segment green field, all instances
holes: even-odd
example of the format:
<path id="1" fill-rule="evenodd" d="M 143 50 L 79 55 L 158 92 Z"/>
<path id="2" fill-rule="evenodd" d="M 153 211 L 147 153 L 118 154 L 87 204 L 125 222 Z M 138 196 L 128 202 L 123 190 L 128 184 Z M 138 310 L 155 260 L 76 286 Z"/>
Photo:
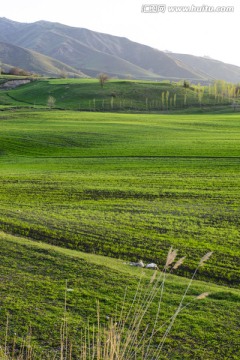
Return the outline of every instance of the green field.
<path id="1" fill-rule="evenodd" d="M 81 332 L 89 321 L 91 325 L 97 324 L 96 301 L 100 301 L 100 321 L 102 326 L 107 324 L 106 316 L 115 317 L 119 312 L 116 307 L 121 308 L 126 288 L 127 292 L 125 307 L 130 307 L 141 274 L 141 270 L 128 266 L 121 261 L 99 256 L 56 247 L 22 238 L 0 233 L 1 262 L 0 266 L 1 276 L 0 289 L 1 293 L 0 324 L 0 337 L 3 348 L 6 340 L 8 350 L 15 342 L 15 350 L 20 350 L 24 338 L 31 336 L 30 342 L 34 349 L 33 354 L 33 360 L 60 359 L 60 329 L 64 312 L 66 278 L 68 286 L 72 291 L 67 294 L 67 313 L 69 333 L 69 339 L 73 346 L 72 359 L 80 359 L 80 344 Z M 239 319 L 237 315 L 239 311 L 240 291 L 197 281 L 191 287 L 183 304 L 191 303 L 178 316 L 162 351 L 160 359 L 233 359 L 237 360 L 239 356 Z M 158 322 L 159 326 L 165 323 L 173 315 L 184 292 L 188 282 L 185 278 L 170 276 L 166 283 L 162 300 L 161 315 Z M 154 315 L 157 311 L 157 297 L 144 319 L 143 326 L 150 324 L 151 331 Z M 152 274 L 152 270 L 145 270 L 144 282 L 146 287 Z M 155 347 L 166 329 L 166 325 L 158 333 L 153 343 Z M 196 296 L 206 291 L 211 294 L 205 299 L 194 301 Z M 8 321 L 7 342 L 6 339 L 6 325 Z"/>
<path id="2" fill-rule="evenodd" d="M 208 111 L 213 108 L 216 110 L 220 107 L 226 108 L 234 102 L 239 102 L 239 94 L 232 91 L 231 95 L 228 95 L 228 89 L 234 87 L 234 85 L 225 83 L 211 86 L 191 85 L 187 88 L 183 87 L 183 82 L 178 83 L 166 81 L 159 82 L 128 80 L 119 80 L 113 79 L 106 82 L 102 88 L 100 85 L 98 79 L 38 79 L 28 84 L 20 86 L 15 89 L 6 91 L 1 91 L 0 96 L 0 107 L 8 104 L 9 106 L 32 107 L 47 107 L 49 96 L 55 99 L 54 107 L 58 109 L 67 110 L 95 111 L 108 112 L 151 112 L 182 111 L 191 108 L 191 111 Z M 1 82 L 6 81 L 6 79 L 0 79 Z"/>
<path id="3" fill-rule="evenodd" d="M 215 251 L 211 264 L 202 271 L 201 276 L 225 284 L 236 286 L 239 279 L 239 188 L 240 120 L 238 115 L 179 116 L 99 114 L 68 112 L 20 112 L 5 113 L 1 117 L 0 151 L 1 155 L 1 208 L 0 223 L 3 230 L 67 247 L 111 256 L 137 260 L 158 261 L 171 245 L 193 258 L 209 250 Z M 186 275 L 195 265 L 194 261 L 184 270 Z"/>
<path id="4" fill-rule="evenodd" d="M 1 289 L 3 295 L 1 307 L 1 324 L 6 323 L 6 313 L 10 313 L 13 333 L 15 327 L 25 334 L 30 321 L 34 330 L 37 347 L 56 349 L 60 319 L 63 307 L 65 278 L 70 279 L 70 286 L 77 289 L 70 307 L 73 327 L 77 327 L 87 315 L 93 317 L 96 297 L 103 303 L 103 312 L 112 311 L 116 297 L 121 300 L 126 284 L 133 290 L 137 282 L 137 270 L 122 265 L 123 260 L 134 261 L 139 259 L 164 265 L 166 253 L 171 245 L 179 250 L 179 256 L 187 255 L 187 262 L 175 273 L 189 277 L 195 268 L 199 258 L 209 251 L 215 252 L 209 262 L 199 271 L 197 278 L 209 282 L 194 284 L 192 295 L 206 290 L 212 293 L 204 302 L 184 313 L 169 337 L 163 359 L 217 359 L 239 359 L 238 337 L 239 311 L 239 273 L 240 253 L 239 249 L 240 119 L 239 114 L 212 115 L 184 115 L 126 114 L 33 110 L 4 111 L 0 112 L 0 219 L 2 266 L 3 271 Z M 171 297 L 174 304 L 183 292 L 183 285 L 187 280 L 175 277 L 164 305 L 169 304 Z M 31 243 L 6 234 L 16 235 L 36 241 L 36 247 Z M 118 260 L 104 259 L 90 254 L 98 254 L 122 259 Z M 60 246 L 58 250 L 46 247 L 45 243 Z M 77 255 L 70 250 L 80 250 L 89 254 Z"/>

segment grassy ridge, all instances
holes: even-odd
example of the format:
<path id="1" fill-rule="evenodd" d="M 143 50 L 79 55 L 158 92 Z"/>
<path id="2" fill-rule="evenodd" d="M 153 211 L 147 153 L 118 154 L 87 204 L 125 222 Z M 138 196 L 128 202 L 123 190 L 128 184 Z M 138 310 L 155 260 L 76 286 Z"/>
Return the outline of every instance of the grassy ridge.
<path id="1" fill-rule="evenodd" d="M 199 277 L 237 286 L 239 277 L 239 185 L 240 124 L 238 115 L 221 115 L 177 116 L 101 114 L 66 112 L 4 112 L 1 119 L 0 151 L 1 172 L 0 176 L 1 206 L 0 224 L 2 229 L 66 247 L 112 256 L 135 260 L 142 258 L 147 261 L 160 262 L 170 245 L 177 247 L 182 255 L 189 255 L 190 260 L 181 270 L 181 274 L 187 274 L 195 268 L 195 258 L 210 250 L 214 251 L 213 261 L 200 272 Z"/>
<path id="2" fill-rule="evenodd" d="M 52 96 L 56 99 L 55 107 L 62 109 L 96 111 L 143 111 L 147 112 L 152 111 L 164 111 L 180 109 L 184 109 L 188 107 L 196 107 L 201 109 L 203 104 L 208 107 L 219 105 L 228 105 L 233 102 L 225 95 L 220 99 L 215 97 L 213 92 L 209 95 L 209 87 L 202 87 L 192 86 L 188 88 L 184 88 L 182 84 L 178 83 L 142 81 L 118 80 L 113 80 L 109 81 L 101 88 L 98 79 L 47 79 L 49 80 L 36 81 L 7 92 L 8 98 L 12 101 L 22 102 L 22 105 L 46 106 L 48 97 Z M 199 101 L 199 94 L 205 90 L 201 98 L 201 107 Z"/>
<path id="3" fill-rule="evenodd" d="M 126 265 L 121 261 L 78 252 L 35 242 L 28 239 L 11 236 L 0 232 L 0 244 L 1 256 L 0 271 L 1 275 L 0 290 L 1 294 L 0 307 L 0 340 L 2 345 L 5 340 L 5 327 L 7 315 L 9 323 L 8 332 L 8 345 L 16 340 L 16 348 L 20 347 L 22 340 L 28 333 L 31 325 L 32 340 L 35 348 L 36 359 L 51 359 L 60 351 L 60 326 L 62 319 L 64 306 L 65 280 L 68 279 L 68 288 L 74 289 L 67 294 L 67 313 L 71 339 L 73 343 L 73 358 L 78 358 L 79 350 L 79 340 L 82 329 L 89 319 L 91 324 L 96 324 L 96 299 L 100 301 L 101 313 L 100 324 L 106 323 L 106 316 L 115 316 L 117 312 L 116 305 L 121 306 L 126 286 L 128 286 L 127 303 L 130 303 L 133 298 L 141 271 Z M 201 282 L 194 282 L 186 299 L 186 303 L 193 300 L 199 294 L 206 291 L 210 292 L 209 297 L 201 301 L 195 301 L 179 315 L 166 344 L 161 359 L 217 359 L 238 359 L 239 354 L 238 341 L 238 320 L 236 315 L 239 311 L 239 291 Z M 163 298 L 160 325 L 171 316 L 180 300 L 187 284 L 187 279 L 171 276 L 167 282 Z M 143 324 L 150 323 L 150 329 L 153 314 L 156 313 L 157 298 Z M 152 271 L 146 270 L 144 277 L 146 284 L 152 275 Z"/>

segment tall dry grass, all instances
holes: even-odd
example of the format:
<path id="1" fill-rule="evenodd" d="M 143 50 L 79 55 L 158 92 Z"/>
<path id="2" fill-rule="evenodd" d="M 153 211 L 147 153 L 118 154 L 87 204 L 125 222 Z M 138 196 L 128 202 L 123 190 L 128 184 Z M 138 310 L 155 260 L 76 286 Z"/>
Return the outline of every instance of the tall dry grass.
<path id="1" fill-rule="evenodd" d="M 65 294 L 64 311 L 63 318 L 60 330 L 60 342 L 59 353 L 48 358 L 52 360 L 72 360 L 76 359 L 87 360 L 155 360 L 160 359 L 167 338 L 179 313 L 185 309 L 191 303 L 196 300 L 201 300 L 208 296 L 208 292 L 200 294 L 194 298 L 190 302 L 186 302 L 186 297 L 198 270 L 211 256 L 213 252 L 209 252 L 201 258 L 188 284 L 178 305 L 173 313 L 166 321 L 162 322 L 160 318 L 162 307 L 166 280 L 171 273 L 184 263 L 185 257 L 181 258 L 175 262 L 177 255 L 177 251 L 171 248 L 168 253 L 165 265 L 162 271 L 155 270 L 147 286 L 143 275 L 140 279 L 134 297 L 128 307 L 127 304 L 127 289 L 117 317 L 108 318 L 107 323 L 101 324 L 100 306 L 97 302 L 97 319 L 95 327 L 87 323 L 81 334 L 78 345 L 73 347 L 71 340 L 71 331 L 68 325 L 67 298 L 67 294 L 69 290 L 66 281 Z M 31 330 L 29 336 L 23 341 L 20 349 L 16 355 L 14 342 L 11 347 L 11 352 L 8 343 L 8 319 L 7 319 L 4 345 L 0 349 L 0 360 L 40 360 L 39 356 L 35 355 L 34 349 L 31 343 Z M 151 325 L 146 319 L 153 304 L 157 304 L 157 308 L 153 319 L 151 319 Z M 41 358 L 46 360 L 46 356 Z"/>

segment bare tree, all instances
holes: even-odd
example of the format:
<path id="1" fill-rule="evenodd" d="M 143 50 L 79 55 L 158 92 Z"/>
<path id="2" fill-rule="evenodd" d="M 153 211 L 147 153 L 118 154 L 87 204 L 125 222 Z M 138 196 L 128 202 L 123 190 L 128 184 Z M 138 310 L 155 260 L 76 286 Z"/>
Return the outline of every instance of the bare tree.
<path id="1" fill-rule="evenodd" d="M 100 73 L 98 76 L 99 82 L 101 87 L 103 88 L 104 85 L 109 79 L 108 75 L 104 73 Z"/>
<path id="2" fill-rule="evenodd" d="M 13 67 L 9 70 L 9 74 L 11 75 L 20 76 L 29 76 L 30 74 L 31 73 L 26 70 L 22 69 L 18 67 Z"/>
<path id="3" fill-rule="evenodd" d="M 67 72 L 63 69 L 60 73 L 59 76 L 60 74 L 60 78 L 64 78 L 64 79 L 68 77 L 68 76 Z"/>

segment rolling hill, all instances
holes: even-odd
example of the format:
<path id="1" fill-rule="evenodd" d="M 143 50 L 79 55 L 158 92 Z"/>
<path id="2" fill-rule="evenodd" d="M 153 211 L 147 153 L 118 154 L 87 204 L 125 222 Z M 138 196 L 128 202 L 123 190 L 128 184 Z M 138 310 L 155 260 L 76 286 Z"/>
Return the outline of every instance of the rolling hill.
<path id="1" fill-rule="evenodd" d="M 191 55 L 185 54 L 170 53 L 168 54 L 172 59 L 180 61 L 185 64 L 190 68 L 191 68 L 195 71 L 198 71 L 199 73 L 206 74 L 214 79 L 222 79 L 229 82 L 240 82 L 240 75 L 239 71 L 240 69 L 238 66 L 227 64 L 217 60 L 205 57 L 199 57 Z M 224 75 L 224 79 L 223 78 Z"/>
<path id="2" fill-rule="evenodd" d="M 20 23 L 4 18 L 0 18 L 0 41 L 26 49 L 30 49 L 59 61 L 84 73 L 90 76 L 95 76 L 100 72 L 105 72 L 114 77 L 126 78 L 151 79 L 187 79 L 196 82 L 202 82 L 216 79 L 220 79 L 236 83 L 240 81 L 240 67 L 227 64 L 215 60 L 188 55 L 167 53 L 132 41 L 126 38 L 111 35 L 97 32 L 82 28 L 71 27 L 63 24 L 44 21 L 38 21 L 34 23 Z M 28 62 L 26 61 L 24 66 L 28 71 Z"/>
<path id="3" fill-rule="evenodd" d="M 0 42 L 0 57 L 3 69 L 8 69 L 12 67 L 17 67 L 28 70 L 30 72 L 37 73 L 43 75 L 52 76 L 61 75 L 63 72 L 68 74 L 68 76 L 81 77 L 88 77 L 80 71 L 79 71 L 59 61 L 44 55 L 36 52 L 32 50 L 25 49 L 17 46 L 2 42 Z"/>

